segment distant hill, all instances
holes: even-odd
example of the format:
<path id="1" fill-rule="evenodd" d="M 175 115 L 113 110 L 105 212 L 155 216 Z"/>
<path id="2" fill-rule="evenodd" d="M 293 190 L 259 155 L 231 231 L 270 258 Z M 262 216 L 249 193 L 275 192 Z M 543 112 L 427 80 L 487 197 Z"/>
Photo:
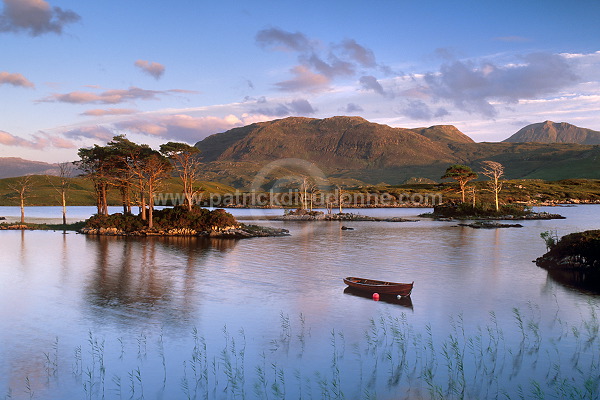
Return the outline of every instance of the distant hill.
<path id="1" fill-rule="evenodd" d="M 557 123 L 550 121 L 532 124 L 522 128 L 503 142 L 518 142 L 522 143 L 526 142 L 547 143 L 573 143 L 593 145 L 600 144 L 600 132 L 589 129 L 579 127 L 565 122 Z"/>
<path id="2" fill-rule="evenodd" d="M 13 157 L 0 157 L 0 179 L 28 175 L 58 175 L 59 168 L 58 168 L 57 164 L 52 164 L 43 162 L 26 160 L 21 158 Z"/>
<path id="3" fill-rule="evenodd" d="M 600 148 L 572 143 L 477 143 L 453 126 L 445 125 L 411 129 L 391 127 L 370 122 L 360 117 L 336 117 L 321 119 L 290 117 L 282 119 L 252 124 L 209 136 L 196 144 L 204 158 L 203 179 L 222 182 L 237 187 L 248 188 L 259 171 L 272 161 L 291 158 L 305 160 L 315 165 L 324 172 L 333 184 L 353 185 L 385 183 L 398 184 L 410 179 L 425 179 L 439 181 L 448 165 L 458 163 L 469 165 L 477 171 L 481 169 L 481 161 L 494 160 L 504 164 L 507 178 L 537 178 L 551 180 L 574 178 L 600 178 Z M 266 187 L 288 175 L 294 175 L 293 166 L 271 172 Z"/>

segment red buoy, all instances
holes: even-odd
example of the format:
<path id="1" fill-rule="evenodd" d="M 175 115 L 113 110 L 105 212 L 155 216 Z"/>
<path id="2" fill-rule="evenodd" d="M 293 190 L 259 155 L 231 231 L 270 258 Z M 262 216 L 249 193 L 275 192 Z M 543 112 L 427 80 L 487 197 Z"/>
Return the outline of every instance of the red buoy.
<path id="1" fill-rule="evenodd" d="M 379 301 L 380 297 L 381 296 L 377 293 L 373 293 L 373 300 L 378 301 Z"/>

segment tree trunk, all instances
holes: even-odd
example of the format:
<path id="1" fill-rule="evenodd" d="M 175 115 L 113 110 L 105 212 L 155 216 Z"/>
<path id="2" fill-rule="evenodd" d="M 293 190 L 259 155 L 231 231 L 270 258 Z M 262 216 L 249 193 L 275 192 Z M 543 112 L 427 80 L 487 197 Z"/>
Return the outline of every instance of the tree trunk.
<path id="1" fill-rule="evenodd" d="M 63 225 L 66 225 L 66 215 L 67 211 L 66 206 L 66 194 L 64 191 L 61 193 L 62 201 L 62 215 Z"/>
<path id="2" fill-rule="evenodd" d="M 22 192 L 20 196 L 20 201 L 21 219 L 21 224 L 24 224 L 25 222 L 24 202 L 24 193 Z"/>
<path id="3" fill-rule="evenodd" d="M 153 192 L 154 190 L 153 185 L 150 181 L 149 183 L 148 192 L 148 198 L 149 196 L 148 203 L 149 201 L 148 214 L 148 227 L 151 228 L 153 227 L 153 208 L 154 204 L 153 197 Z"/>

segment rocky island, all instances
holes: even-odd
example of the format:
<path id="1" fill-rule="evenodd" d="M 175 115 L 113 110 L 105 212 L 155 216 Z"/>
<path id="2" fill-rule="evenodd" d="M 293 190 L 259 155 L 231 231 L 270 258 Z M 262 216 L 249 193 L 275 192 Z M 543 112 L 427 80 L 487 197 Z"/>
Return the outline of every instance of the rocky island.
<path id="1" fill-rule="evenodd" d="M 536 264 L 541 267 L 549 270 L 554 269 L 571 269 L 600 272 L 600 230 L 589 230 L 583 232 L 571 233 L 557 240 L 551 236 L 542 234 L 547 244 L 548 252 L 535 260 Z"/>
<path id="2" fill-rule="evenodd" d="M 534 220 L 565 219 L 562 215 L 545 212 L 535 212 L 528 206 L 520 204 L 505 204 L 500 206 L 498 210 L 480 205 L 475 206 L 465 203 L 459 203 L 449 202 L 434 206 L 433 213 L 420 214 L 420 216 L 442 221 L 463 220 Z"/>
<path id="3" fill-rule="evenodd" d="M 215 238 L 231 238 L 235 239 L 255 237 L 280 236 L 289 236 L 289 230 L 255 225 L 240 224 L 233 215 L 222 209 L 210 210 L 195 205 L 190 210 L 182 205 L 154 211 L 153 227 L 149 228 L 144 220 L 138 215 L 129 214 L 95 215 L 85 221 L 85 226 L 78 232 L 89 235 L 134 236 L 195 236 Z"/>
<path id="4" fill-rule="evenodd" d="M 411 219 L 407 219 L 399 217 L 381 218 L 351 213 L 325 213 L 321 211 L 312 211 L 304 209 L 299 209 L 295 210 L 286 210 L 283 216 L 270 219 L 272 220 L 291 221 L 371 221 L 394 222 L 416 222 L 419 220 Z"/>

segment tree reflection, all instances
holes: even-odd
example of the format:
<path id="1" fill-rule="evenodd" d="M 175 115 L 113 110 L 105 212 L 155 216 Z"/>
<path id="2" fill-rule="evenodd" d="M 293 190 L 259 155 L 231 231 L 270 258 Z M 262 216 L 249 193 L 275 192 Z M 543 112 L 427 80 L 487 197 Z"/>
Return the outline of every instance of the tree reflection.
<path id="1" fill-rule="evenodd" d="M 114 318 L 124 322 L 130 318 L 134 324 L 139 324 L 139 319 L 159 319 L 167 324 L 187 321 L 200 305 L 201 289 L 196 283 L 202 280 L 206 259 L 211 252 L 225 252 L 233 249 L 238 241 L 230 239 L 209 239 L 193 237 L 155 237 L 139 238 L 104 236 L 87 236 L 85 241 L 95 247 L 95 260 L 91 262 L 94 268 L 86 289 L 86 300 L 95 315 L 102 318 Z"/>

